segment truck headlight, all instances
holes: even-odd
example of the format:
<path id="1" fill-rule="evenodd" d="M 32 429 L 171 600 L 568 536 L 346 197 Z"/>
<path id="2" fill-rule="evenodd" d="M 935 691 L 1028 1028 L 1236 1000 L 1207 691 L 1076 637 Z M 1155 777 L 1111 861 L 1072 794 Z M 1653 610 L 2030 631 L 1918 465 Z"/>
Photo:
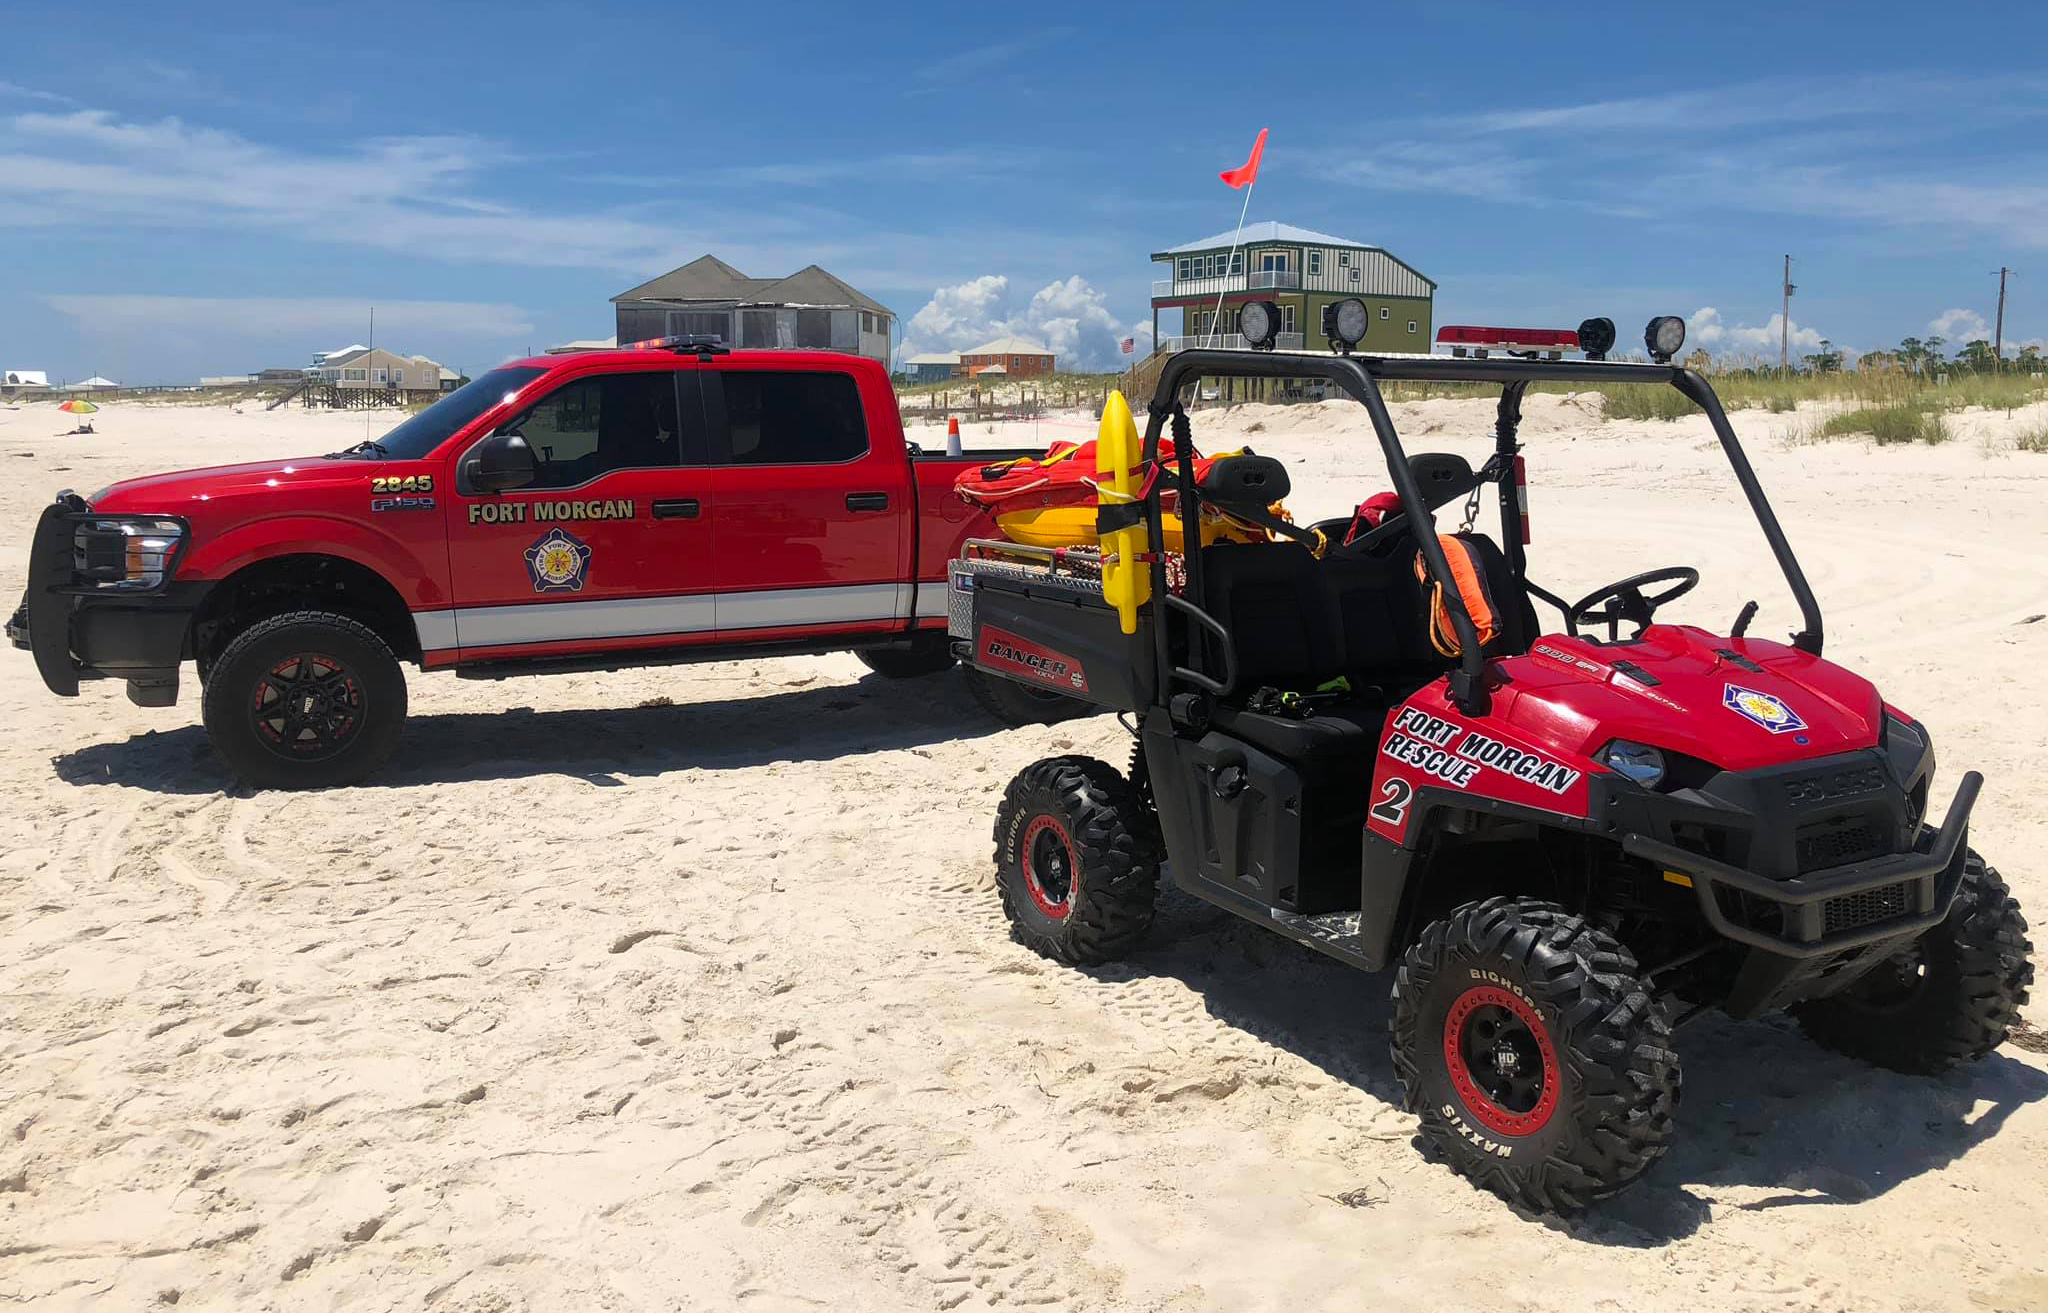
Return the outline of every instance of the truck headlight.
<path id="1" fill-rule="evenodd" d="M 144 517 L 128 518 L 107 517 L 83 522 L 74 533 L 74 568 L 85 582 L 102 588 L 129 591 L 149 590 L 162 586 L 185 534 L 184 524 L 175 520 Z"/>
<path id="2" fill-rule="evenodd" d="M 1598 759 L 1616 773 L 1644 788 L 1653 788 L 1663 779 L 1666 768 L 1664 753 L 1656 747 L 1624 740 L 1614 740 L 1598 755 Z"/>

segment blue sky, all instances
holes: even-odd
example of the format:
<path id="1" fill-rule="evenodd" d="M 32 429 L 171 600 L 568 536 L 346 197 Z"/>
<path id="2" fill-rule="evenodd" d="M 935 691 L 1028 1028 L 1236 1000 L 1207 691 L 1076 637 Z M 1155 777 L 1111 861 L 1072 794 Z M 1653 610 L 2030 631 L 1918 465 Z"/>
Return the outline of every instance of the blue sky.
<path id="1" fill-rule="evenodd" d="M 1239 197 L 1216 180 L 1267 126 L 1272 140 L 1251 213 L 1381 244 L 1439 281 L 1438 321 L 1565 325 L 1602 312 L 1627 325 L 1678 312 L 1715 351 L 1775 353 L 1778 260 L 1795 255 L 1794 331 L 1863 350 L 1938 330 L 1958 346 L 1992 319 L 1998 266 L 2014 265 L 2007 343 L 2048 337 L 2048 10 L 2010 3 L 1579 6 L 1464 2 L 1421 6 L 556 5 L 42 6 L 9 15 L 0 103 L 0 366 L 146 382 L 303 363 L 312 351 L 362 340 L 374 304 L 380 343 L 475 371 L 534 346 L 610 333 L 609 295 L 709 250 L 757 276 L 820 263 L 899 311 L 915 347 L 957 346 L 1002 329 L 1049 337 L 1080 363 L 1109 364 L 1115 340 L 1149 319 L 1150 251 L 1233 226 Z"/>

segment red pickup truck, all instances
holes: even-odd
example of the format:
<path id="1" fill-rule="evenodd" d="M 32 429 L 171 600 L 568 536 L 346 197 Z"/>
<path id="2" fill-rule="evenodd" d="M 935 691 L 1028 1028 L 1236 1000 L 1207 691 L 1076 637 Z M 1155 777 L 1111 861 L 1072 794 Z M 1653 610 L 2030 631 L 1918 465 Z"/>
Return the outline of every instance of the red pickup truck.
<path id="1" fill-rule="evenodd" d="M 26 596 L 6 629 L 56 695 L 76 696 L 81 678 L 123 678 L 138 705 L 172 705 L 183 660 L 193 660 L 203 687 L 203 719 L 216 750 L 249 783 L 278 787 L 328 786 L 358 780 L 384 762 L 398 742 L 408 698 L 400 661 L 474 677 L 851 650 L 885 677 L 929 675 L 954 664 L 946 634 L 946 566 L 965 538 L 995 532 L 984 513 L 951 493 L 964 468 L 1024 452 L 937 456 L 906 442 L 886 370 L 874 360 L 829 353 L 727 351 L 702 339 L 665 339 L 621 349 L 538 357 L 495 368 L 375 440 L 325 456 L 213 468 L 123 481 L 88 499 L 61 493 L 35 529 Z M 985 706 L 1017 724 L 1071 711 L 1006 680 L 985 679 L 975 689 Z"/>

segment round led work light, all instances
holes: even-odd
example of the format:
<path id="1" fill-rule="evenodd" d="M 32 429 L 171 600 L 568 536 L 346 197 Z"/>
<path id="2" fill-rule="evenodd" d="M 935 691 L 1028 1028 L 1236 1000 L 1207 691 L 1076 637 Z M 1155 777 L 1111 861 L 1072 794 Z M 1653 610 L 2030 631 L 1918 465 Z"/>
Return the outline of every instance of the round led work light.
<path id="1" fill-rule="evenodd" d="M 1250 348 L 1256 350 L 1273 350 L 1281 319 L 1279 305 L 1269 300 L 1246 302 L 1240 309 L 1240 330 Z"/>
<path id="2" fill-rule="evenodd" d="M 1646 327 L 1644 340 L 1651 356 L 1658 363 L 1668 363 L 1684 345 L 1686 326 L 1684 320 L 1675 316 L 1662 316 L 1651 319 Z"/>
<path id="3" fill-rule="evenodd" d="M 1578 328 L 1578 336 L 1581 348 L 1589 360 L 1603 360 L 1612 349 L 1617 337 L 1616 326 L 1610 318 L 1597 317 L 1584 320 Z"/>
<path id="4" fill-rule="evenodd" d="M 1366 336 L 1371 321 L 1365 304 L 1357 298 L 1345 298 L 1326 305 L 1322 312 L 1322 330 L 1334 349 L 1347 354 Z"/>

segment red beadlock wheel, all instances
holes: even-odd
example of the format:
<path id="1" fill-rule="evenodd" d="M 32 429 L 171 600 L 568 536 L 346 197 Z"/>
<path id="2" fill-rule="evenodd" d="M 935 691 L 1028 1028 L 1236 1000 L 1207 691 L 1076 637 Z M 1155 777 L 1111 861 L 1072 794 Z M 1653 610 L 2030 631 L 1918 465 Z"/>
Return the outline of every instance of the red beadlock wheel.
<path id="1" fill-rule="evenodd" d="M 1542 1019 L 1529 1003 L 1507 989 L 1485 985 L 1470 988 L 1452 1004 L 1446 1017 L 1443 1038 L 1444 1058 L 1454 1087 L 1473 1116 L 1491 1130 L 1506 1136 L 1526 1136 L 1543 1128 L 1557 1109 L 1561 1079 L 1556 1051 Z"/>
<path id="2" fill-rule="evenodd" d="M 1078 865 L 1071 838 L 1055 817 L 1041 814 L 1029 823 L 1020 845 L 1027 891 L 1039 911 L 1053 921 L 1064 921 L 1070 912 L 1074 876 Z"/>

